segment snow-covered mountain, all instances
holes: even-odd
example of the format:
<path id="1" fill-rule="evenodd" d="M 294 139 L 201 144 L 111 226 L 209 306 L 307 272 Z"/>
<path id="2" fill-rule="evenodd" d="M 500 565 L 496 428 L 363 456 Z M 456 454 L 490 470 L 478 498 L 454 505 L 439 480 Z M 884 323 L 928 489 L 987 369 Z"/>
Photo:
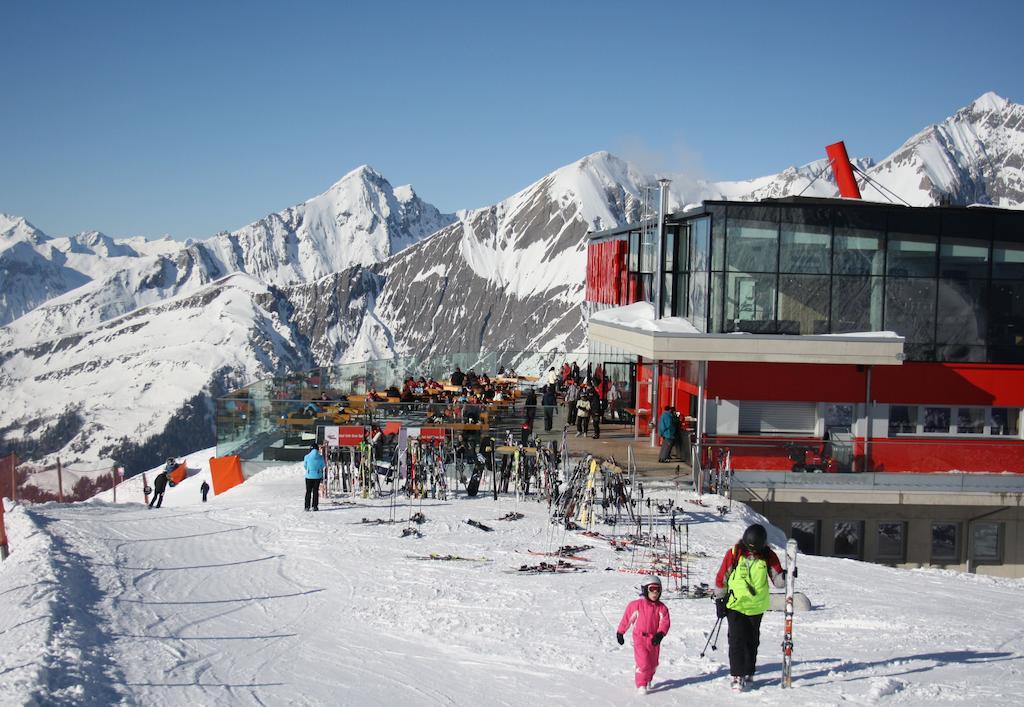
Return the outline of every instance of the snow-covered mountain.
<path id="1" fill-rule="evenodd" d="M 0 381 L 11 398 L 0 414 L 0 437 L 23 455 L 39 457 L 58 452 L 87 460 L 114 455 L 132 471 L 132 457 L 161 456 L 171 438 L 179 450 L 193 434 L 193 449 L 212 444 L 209 398 L 239 384 L 289 369 L 402 354 L 471 351 L 578 350 L 586 346 L 582 313 L 587 233 L 640 219 L 644 189 L 656 180 L 608 152 L 597 152 L 551 173 L 494 206 L 450 215 L 420 200 L 411 187 L 394 188 L 369 166 L 355 169 L 321 195 L 233 232 L 194 242 L 115 240 L 94 232 L 53 239 L 18 217 L 0 216 L 0 370 Z M 987 93 L 939 125 L 928 128 L 878 164 L 862 158 L 856 166 L 912 203 L 973 200 L 1013 207 L 1023 203 L 1024 107 Z M 800 194 L 832 197 L 836 189 L 825 159 L 774 175 L 740 182 L 708 182 L 674 174 L 669 209 L 708 198 L 753 199 Z M 866 198 L 882 198 L 862 183 Z"/>

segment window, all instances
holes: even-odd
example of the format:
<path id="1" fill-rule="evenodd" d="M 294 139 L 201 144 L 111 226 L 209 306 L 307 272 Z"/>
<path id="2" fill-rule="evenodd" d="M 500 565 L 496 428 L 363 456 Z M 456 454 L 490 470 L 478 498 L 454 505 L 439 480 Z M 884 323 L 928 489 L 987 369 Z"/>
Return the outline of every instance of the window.
<path id="1" fill-rule="evenodd" d="M 933 522 L 931 529 L 931 562 L 935 564 L 944 564 L 957 563 L 959 559 L 959 524 L 950 522 Z"/>
<path id="2" fill-rule="evenodd" d="M 932 279 L 888 277 L 886 283 L 884 328 L 905 336 L 908 342 L 919 343 L 929 343 L 934 341 L 936 317 L 936 281 Z M 944 317 L 946 312 L 940 308 Z"/>
<path id="3" fill-rule="evenodd" d="M 933 236 L 918 236 L 895 233 L 890 233 L 887 256 L 887 272 L 890 276 L 903 277 L 935 277 L 937 266 L 937 238 Z"/>
<path id="4" fill-rule="evenodd" d="M 983 434 L 985 425 L 986 412 L 985 408 L 977 407 L 961 407 L 957 409 L 957 415 L 956 432 L 959 434 Z"/>
<path id="5" fill-rule="evenodd" d="M 918 422 L 918 406 L 892 405 L 889 411 L 889 435 L 904 434 L 916 434 Z"/>
<path id="6" fill-rule="evenodd" d="M 834 254 L 834 270 L 835 274 L 854 275 L 881 275 L 883 258 L 882 240 L 879 235 L 856 231 L 844 232 L 837 228 L 833 246 Z"/>
<path id="7" fill-rule="evenodd" d="M 725 307 L 726 331 L 745 331 L 755 333 L 775 333 L 776 276 L 771 274 L 728 273 Z"/>
<path id="8" fill-rule="evenodd" d="M 778 209 L 771 207 L 730 207 L 727 223 L 726 250 L 726 270 L 746 273 L 753 272 L 775 273 L 778 263 L 779 226 L 778 221 Z"/>
<path id="9" fill-rule="evenodd" d="M 830 282 L 828 276 L 806 275 L 779 275 L 778 314 L 778 332 L 785 334 L 799 334 L 803 335 L 828 333 L 829 297 Z"/>
<path id="10" fill-rule="evenodd" d="M 993 248 L 993 278 L 1024 279 L 1024 244 L 997 241 Z"/>
<path id="11" fill-rule="evenodd" d="M 1020 409 L 1016 408 L 991 408 L 990 413 L 991 417 L 990 434 L 1004 436 L 1019 436 L 1019 429 Z"/>
<path id="12" fill-rule="evenodd" d="M 933 433 L 948 434 L 950 430 L 951 419 L 950 408 L 946 407 L 924 407 L 923 418 L 923 433 Z"/>
<path id="13" fill-rule="evenodd" d="M 877 561 L 884 563 L 901 563 L 905 561 L 906 535 L 906 523 L 899 521 L 880 521 L 877 525 Z"/>
<path id="14" fill-rule="evenodd" d="M 1007 436 L 1019 437 L 1021 408 L 947 407 L 904 405 L 890 405 L 889 410 L 888 432 L 890 436 L 914 434 L 927 434 L 934 435 L 949 434 Z"/>
<path id="15" fill-rule="evenodd" d="M 785 273 L 801 273 L 828 274 L 831 270 L 831 229 L 830 216 L 827 209 L 805 209 L 785 208 L 782 212 L 780 235 L 780 258 L 779 271 Z"/>
<path id="16" fill-rule="evenodd" d="M 800 520 L 791 522 L 791 530 L 790 537 L 796 540 L 800 552 L 807 555 L 815 555 L 819 554 L 819 521 L 807 520 Z"/>
<path id="17" fill-rule="evenodd" d="M 940 248 L 940 276 L 947 278 L 984 278 L 988 276 L 989 246 L 988 242 L 979 240 L 955 238 L 948 239 L 944 238 Z"/>
<path id="18" fill-rule="evenodd" d="M 831 332 L 836 333 L 882 331 L 883 277 L 834 277 L 831 304 Z"/>
<path id="19" fill-rule="evenodd" d="M 864 521 L 835 521 L 833 525 L 834 535 L 833 556 L 855 559 L 861 559 L 862 555 Z"/>
<path id="20" fill-rule="evenodd" d="M 972 524 L 971 535 L 971 557 L 977 562 L 998 564 L 1002 562 L 1002 524 L 995 522 L 980 522 Z"/>

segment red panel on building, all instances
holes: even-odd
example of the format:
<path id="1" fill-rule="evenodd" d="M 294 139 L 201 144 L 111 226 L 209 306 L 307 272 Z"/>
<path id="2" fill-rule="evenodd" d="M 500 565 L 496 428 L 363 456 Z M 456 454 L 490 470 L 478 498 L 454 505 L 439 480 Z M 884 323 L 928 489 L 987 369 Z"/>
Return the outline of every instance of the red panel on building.
<path id="1" fill-rule="evenodd" d="M 625 240 L 615 240 L 588 245 L 587 258 L 586 300 L 592 302 L 617 305 L 626 304 L 623 287 L 625 281 L 625 260 L 628 244 Z"/>

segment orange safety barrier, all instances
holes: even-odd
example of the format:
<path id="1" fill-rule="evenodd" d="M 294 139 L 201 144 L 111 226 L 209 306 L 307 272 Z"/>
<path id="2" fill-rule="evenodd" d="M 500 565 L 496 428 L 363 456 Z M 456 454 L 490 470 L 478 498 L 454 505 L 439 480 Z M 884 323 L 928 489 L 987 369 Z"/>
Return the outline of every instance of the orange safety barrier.
<path id="1" fill-rule="evenodd" d="M 382 431 L 383 434 L 387 436 L 390 435 L 398 434 L 401 428 L 402 423 L 397 421 L 388 421 Z"/>
<path id="2" fill-rule="evenodd" d="M 179 484 L 187 478 L 187 468 L 185 463 L 180 463 L 168 476 L 169 480 L 175 485 Z"/>
<path id="3" fill-rule="evenodd" d="M 223 457 L 216 457 L 210 458 L 211 479 L 214 495 L 218 495 L 244 482 L 240 458 L 237 454 Z"/>

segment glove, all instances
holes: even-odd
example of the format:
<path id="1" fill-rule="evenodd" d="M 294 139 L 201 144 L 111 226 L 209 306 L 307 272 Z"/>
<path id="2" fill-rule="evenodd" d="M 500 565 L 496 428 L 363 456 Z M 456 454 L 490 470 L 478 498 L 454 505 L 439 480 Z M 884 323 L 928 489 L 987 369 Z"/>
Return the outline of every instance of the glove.
<path id="1" fill-rule="evenodd" d="M 727 607 L 727 603 L 725 599 L 715 599 L 716 610 L 716 614 L 717 618 L 725 618 L 728 612 Z"/>
<path id="2" fill-rule="evenodd" d="M 616 633 L 616 640 L 619 645 L 624 645 L 624 637 L 622 633 Z"/>
<path id="3" fill-rule="evenodd" d="M 652 639 L 652 645 L 657 646 L 661 643 L 665 635 L 663 632 L 657 632 Z"/>

